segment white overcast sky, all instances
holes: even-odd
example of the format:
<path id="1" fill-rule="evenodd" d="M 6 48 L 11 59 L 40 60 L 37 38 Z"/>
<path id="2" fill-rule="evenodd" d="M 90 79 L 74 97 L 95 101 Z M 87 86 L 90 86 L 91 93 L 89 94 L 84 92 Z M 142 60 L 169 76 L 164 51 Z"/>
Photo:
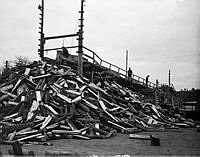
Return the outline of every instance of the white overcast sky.
<path id="1" fill-rule="evenodd" d="M 129 50 L 129 65 L 133 70 L 134 73 L 142 77 L 150 74 L 150 81 L 155 82 L 155 79 L 158 79 L 160 83 L 168 83 L 168 70 L 171 69 L 171 80 L 177 90 L 184 88 L 190 89 L 193 88 L 200 88 L 200 0 L 86 0 L 85 6 L 84 23 L 84 46 L 96 51 L 100 57 L 117 65 L 125 69 L 125 58 L 126 50 Z M 0 61 L 13 59 L 16 56 L 26 56 L 32 59 L 38 60 L 38 40 L 39 36 L 38 32 L 39 12 L 37 8 L 41 0 L 0 0 Z M 77 27 L 81 0 L 45 0 L 45 36 L 68 34 L 75 33 Z M 68 46 L 75 45 L 77 41 L 71 39 L 64 42 L 60 40 L 53 43 L 46 43 L 46 47 L 58 46 L 59 47 L 63 45 Z"/>

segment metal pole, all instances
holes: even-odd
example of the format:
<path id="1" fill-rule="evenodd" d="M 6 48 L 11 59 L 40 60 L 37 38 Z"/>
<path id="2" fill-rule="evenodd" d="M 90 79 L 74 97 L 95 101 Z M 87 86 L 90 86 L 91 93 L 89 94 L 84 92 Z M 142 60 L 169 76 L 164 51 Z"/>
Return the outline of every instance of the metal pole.
<path id="1" fill-rule="evenodd" d="M 83 8 L 84 4 L 84 0 L 81 0 L 81 11 L 79 12 L 81 15 L 79 21 L 80 19 L 80 23 L 79 27 L 80 27 L 78 34 L 79 32 L 79 36 L 78 40 L 79 42 L 78 51 L 78 69 L 77 67 L 78 71 L 78 74 L 82 76 L 83 74 L 83 56 L 82 58 L 83 54 L 83 26 L 84 28 L 83 22 L 84 18 L 83 20 L 83 15 L 84 11 Z"/>
<path id="2" fill-rule="evenodd" d="M 126 52 L 126 76 L 128 76 L 127 69 L 128 71 L 128 49 Z"/>

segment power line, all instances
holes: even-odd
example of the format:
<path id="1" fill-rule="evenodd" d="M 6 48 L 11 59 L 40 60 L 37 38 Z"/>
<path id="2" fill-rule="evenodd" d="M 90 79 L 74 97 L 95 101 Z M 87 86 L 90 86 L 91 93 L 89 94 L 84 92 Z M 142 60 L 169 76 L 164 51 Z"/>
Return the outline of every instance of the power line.
<path id="1" fill-rule="evenodd" d="M 196 56 L 200 56 L 200 53 L 192 53 L 188 54 L 190 53 L 186 54 L 167 54 L 159 55 L 159 53 L 157 54 L 150 54 L 147 56 L 145 56 L 145 55 L 141 57 L 141 56 L 138 58 L 144 58 L 142 59 L 147 58 L 149 58 L 150 57 L 158 59 L 158 58 L 161 59 L 167 58 L 165 59 L 180 57 L 185 57 Z"/>
<path id="2" fill-rule="evenodd" d="M 92 12 L 92 15 L 96 17 L 96 18 L 104 27 L 105 28 L 106 28 L 109 33 L 113 33 L 113 32 L 113 28 L 112 30 L 111 27 L 106 23 L 92 10 L 88 8 L 88 10 L 91 14 Z M 125 42 L 128 38 L 128 36 L 125 32 L 124 30 L 123 34 L 119 32 L 118 33 L 119 33 L 118 38 L 122 41 L 120 42 Z M 115 35 L 116 33 L 117 32 L 114 32 Z"/>

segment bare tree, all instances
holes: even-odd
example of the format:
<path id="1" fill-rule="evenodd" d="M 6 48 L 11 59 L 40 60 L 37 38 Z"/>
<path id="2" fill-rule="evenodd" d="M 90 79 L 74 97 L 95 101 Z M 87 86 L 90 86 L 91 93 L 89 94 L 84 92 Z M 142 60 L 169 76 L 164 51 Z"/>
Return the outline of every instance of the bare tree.
<path id="1" fill-rule="evenodd" d="M 31 62 L 28 57 L 18 56 L 16 56 L 14 61 L 12 62 L 14 62 L 14 66 L 18 66 L 17 67 L 21 66 L 25 66 L 31 63 Z"/>
<path id="2" fill-rule="evenodd" d="M 0 67 L 0 74 L 6 73 L 10 71 L 10 69 L 14 68 L 15 67 L 20 67 L 25 66 L 29 64 L 31 64 L 31 62 L 28 57 L 18 56 L 16 56 L 14 60 L 9 60 L 3 61 L 3 63 Z"/>

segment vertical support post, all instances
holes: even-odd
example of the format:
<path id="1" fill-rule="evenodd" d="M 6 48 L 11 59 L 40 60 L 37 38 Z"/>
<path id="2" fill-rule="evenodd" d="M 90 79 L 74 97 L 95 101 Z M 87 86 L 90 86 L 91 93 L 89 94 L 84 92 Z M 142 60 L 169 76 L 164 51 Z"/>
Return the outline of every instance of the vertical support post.
<path id="1" fill-rule="evenodd" d="M 127 73 L 128 69 L 128 49 L 126 52 L 126 76 L 128 76 L 128 71 Z"/>
<path id="2" fill-rule="evenodd" d="M 156 86 L 154 94 L 155 96 L 155 105 L 159 105 L 159 94 L 158 85 L 159 83 L 157 79 L 156 80 Z"/>
<path id="3" fill-rule="evenodd" d="M 93 52 L 92 56 L 93 60 L 93 65 L 95 62 L 95 56 Z"/>
<path id="4" fill-rule="evenodd" d="M 91 81 L 93 84 L 94 78 L 94 70 L 92 66 L 91 77 Z M 93 52 L 93 64 L 95 64 L 95 56 Z"/>
<path id="5" fill-rule="evenodd" d="M 168 82 L 170 87 L 171 83 L 171 73 L 169 68 L 169 74 L 168 72 L 169 77 L 168 80 L 169 78 Z"/>
<path id="6" fill-rule="evenodd" d="M 83 11 L 84 4 L 84 0 L 81 0 L 81 11 L 79 12 L 81 15 L 79 21 L 80 19 L 80 23 L 79 27 L 80 27 L 78 34 L 79 32 L 79 36 L 78 41 L 79 41 L 78 52 L 78 64 L 77 71 L 78 69 L 78 74 L 82 76 L 83 74 L 83 29 L 84 25 L 83 24 L 83 19 L 84 21 L 83 17 L 84 9 Z"/>
<path id="7" fill-rule="evenodd" d="M 9 65 L 8 61 L 6 59 L 6 67 L 4 68 L 8 69 L 8 65 Z"/>
<path id="8" fill-rule="evenodd" d="M 38 8 L 41 12 L 40 15 L 40 19 L 39 17 L 40 21 L 39 25 L 40 24 L 39 30 L 40 28 L 40 33 L 39 31 L 40 35 L 40 39 L 39 40 L 40 42 L 38 52 L 40 53 L 38 53 L 42 61 L 44 60 L 44 31 L 43 33 L 44 25 L 44 0 L 42 0 L 42 5 L 39 5 Z"/>

